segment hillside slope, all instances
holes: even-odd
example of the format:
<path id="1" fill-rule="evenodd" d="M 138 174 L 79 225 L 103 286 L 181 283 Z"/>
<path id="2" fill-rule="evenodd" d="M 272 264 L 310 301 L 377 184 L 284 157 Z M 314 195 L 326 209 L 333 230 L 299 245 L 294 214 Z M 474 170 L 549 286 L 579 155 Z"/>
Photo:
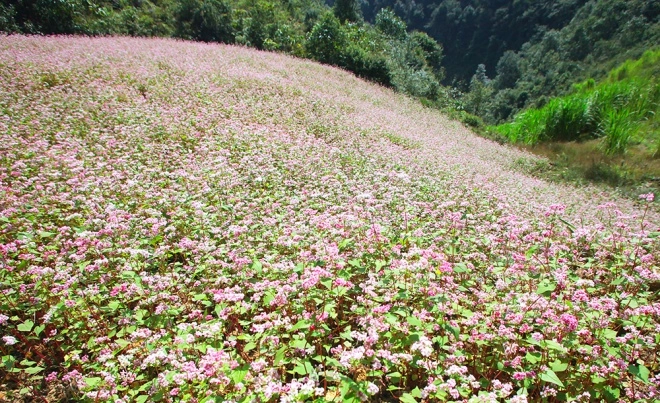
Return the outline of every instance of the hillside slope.
<path id="1" fill-rule="evenodd" d="M 516 165 L 536 157 L 477 137 L 458 124 L 404 96 L 362 81 L 344 71 L 293 58 L 236 47 L 153 39 L 0 36 L 0 255 L 2 354 L 7 371 L 0 397 L 12 401 L 42 398 L 134 401 L 306 400 L 331 401 L 445 399 L 476 396 L 520 402 L 551 395 L 611 400 L 659 398 L 658 305 L 655 288 L 660 282 L 660 220 L 649 195 L 637 205 L 592 188 L 577 189 L 544 182 L 515 171 Z"/>

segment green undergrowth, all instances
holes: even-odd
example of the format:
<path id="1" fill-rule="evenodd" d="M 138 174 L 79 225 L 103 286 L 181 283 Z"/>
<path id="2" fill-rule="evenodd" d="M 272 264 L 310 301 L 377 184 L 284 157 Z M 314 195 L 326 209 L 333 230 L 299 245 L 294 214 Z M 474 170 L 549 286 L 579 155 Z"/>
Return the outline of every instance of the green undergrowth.
<path id="1" fill-rule="evenodd" d="M 600 139 L 602 152 L 609 155 L 625 153 L 634 144 L 643 144 L 648 150 L 649 157 L 657 157 L 659 153 L 660 141 L 657 112 L 660 99 L 660 87 L 656 80 L 660 50 L 647 51 L 639 60 L 630 60 L 611 71 L 608 78 L 599 83 L 591 79 L 575 85 L 569 95 L 552 99 L 544 107 L 537 109 L 530 109 L 521 113 L 512 122 L 490 128 L 506 137 L 511 142 L 531 145 L 543 142 Z"/>

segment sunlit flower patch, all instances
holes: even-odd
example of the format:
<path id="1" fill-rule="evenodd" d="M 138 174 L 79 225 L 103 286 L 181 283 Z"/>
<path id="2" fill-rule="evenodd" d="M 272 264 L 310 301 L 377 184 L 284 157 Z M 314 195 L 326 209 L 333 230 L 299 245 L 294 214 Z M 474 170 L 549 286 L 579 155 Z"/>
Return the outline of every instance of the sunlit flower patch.
<path id="1" fill-rule="evenodd" d="M 3 379 L 0 398 L 10 401 L 204 402 L 385 401 L 651 401 L 659 399 L 660 285 L 660 227 L 653 194 L 645 194 L 634 203 L 592 189 L 575 189 L 549 184 L 513 171 L 516 159 L 532 157 L 473 136 L 462 127 L 400 95 L 360 81 L 345 72 L 286 57 L 239 48 L 164 40 L 19 37 L 0 37 L 0 347 Z"/>

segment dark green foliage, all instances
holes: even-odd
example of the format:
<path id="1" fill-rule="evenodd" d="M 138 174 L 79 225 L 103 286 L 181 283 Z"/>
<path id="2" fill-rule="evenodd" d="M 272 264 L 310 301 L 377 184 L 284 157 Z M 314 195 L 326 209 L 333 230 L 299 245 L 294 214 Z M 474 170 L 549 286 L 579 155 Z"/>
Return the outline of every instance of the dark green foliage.
<path id="1" fill-rule="evenodd" d="M 433 72 L 437 80 L 441 82 L 444 77 L 444 70 L 442 66 L 443 54 L 443 49 L 441 45 L 425 33 L 416 31 L 409 35 L 414 47 L 420 50 L 426 66 Z"/>
<path id="2" fill-rule="evenodd" d="M 6 5 L 0 2 L 0 32 L 15 32 L 21 30 L 17 24 L 16 19 L 16 11 L 14 5 Z"/>
<path id="3" fill-rule="evenodd" d="M 521 77 L 520 62 L 520 57 L 515 53 L 507 50 L 503 55 L 498 62 L 496 69 L 497 75 L 495 79 L 495 86 L 497 89 L 512 88 Z"/>
<path id="4" fill-rule="evenodd" d="M 66 1 L 54 0 L 0 0 L 0 30 L 13 31 L 28 33 L 61 34 L 82 32 L 81 19 L 85 13 L 87 3 L 80 0 L 70 0 Z"/>
<path id="5" fill-rule="evenodd" d="M 477 66 L 477 70 L 471 79 L 470 84 L 469 91 L 466 95 L 464 100 L 467 111 L 473 114 L 480 116 L 485 113 L 485 109 L 491 97 L 493 90 L 490 79 L 487 77 L 486 72 L 485 65 L 481 64 Z"/>
<path id="6" fill-rule="evenodd" d="M 538 30 L 542 26 L 551 29 L 558 29 L 569 23 L 579 8 L 585 4 L 587 0 L 540 1 L 520 0 L 416 0 L 374 0 L 365 6 L 364 14 L 371 22 L 380 8 L 391 7 L 395 13 L 403 19 L 411 29 L 423 30 L 443 45 L 446 58 L 445 67 L 448 81 L 461 81 L 467 84 L 471 74 L 478 64 L 485 64 L 493 75 L 498 59 L 508 50 L 518 51 Z"/>
<path id="7" fill-rule="evenodd" d="M 423 30 L 443 45 L 445 81 L 465 91 L 478 91 L 466 96 L 466 105 L 490 123 L 509 120 L 523 108 L 544 105 L 549 97 L 565 94 L 573 83 L 586 79 L 590 76 L 601 77 L 610 69 L 626 59 L 639 57 L 647 49 L 660 43 L 660 2 L 649 0 L 564 0 L 555 2 L 523 0 L 375 0 L 363 4 L 364 16 L 378 26 L 377 11 L 387 6 L 412 29 Z M 480 63 L 486 66 L 487 74 L 494 78 L 489 88 L 471 85 L 470 76 Z M 483 93 L 492 91 L 485 103 Z"/>
<path id="8" fill-rule="evenodd" d="M 208 42 L 219 42 L 232 43 L 234 40 L 234 35 L 232 27 L 232 17 L 231 10 L 228 4 L 220 0 L 182 0 L 176 12 L 177 28 L 176 35 L 182 38 L 198 40 Z"/>
<path id="9" fill-rule="evenodd" d="M 333 10 L 334 14 L 342 23 L 347 22 L 357 22 L 362 20 L 362 15 L 358 0 L 335 0 Z"/>
<path id="10" fill-rule="evenodd" d="M 370 51 L 360 46 L 359 42 L 351 41 L 351 34 L 332 13 L 326 13 L 311 30 L 306 45 L 307 52 L 312 58 L 321 62 L 338 66 L 354 72 L 358 76 L 386 85 L 391 85 L 390 70 L 383 54 Z M 366 34 L 358 33 L 355 39 L 359 40 Z"/>
<path id="11" fill-rule="evenodd" d="M 391 86 L 391 73 L 386 59 L 383 55 L 371 54 L 357 47 L 353 46 L 348 49 L 345 56 L 343 67 L 353 72 L 360 77 L 365 78 L 386 86 Z"/>

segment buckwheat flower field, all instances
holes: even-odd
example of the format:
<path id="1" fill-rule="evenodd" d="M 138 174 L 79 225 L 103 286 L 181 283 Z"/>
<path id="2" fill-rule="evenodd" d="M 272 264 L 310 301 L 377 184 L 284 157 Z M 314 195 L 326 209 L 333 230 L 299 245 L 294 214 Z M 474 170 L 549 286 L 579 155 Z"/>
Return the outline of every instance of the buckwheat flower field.
<path id="1" fill-rule="evenodd" d="M 630 202 L 599 190 L 550 184 L 515 171 L 517 161 L 536 158 L 475 136 L 465 128 L 417 102 L 333 68 L 280 55 L 234 47 L 151 39 L 1 36 L 0 51 L 0 400 L 32 402 L 333 402 L 384 401 L 419 402 L 660 401 L 660 218 L 652 193 Z"/>

